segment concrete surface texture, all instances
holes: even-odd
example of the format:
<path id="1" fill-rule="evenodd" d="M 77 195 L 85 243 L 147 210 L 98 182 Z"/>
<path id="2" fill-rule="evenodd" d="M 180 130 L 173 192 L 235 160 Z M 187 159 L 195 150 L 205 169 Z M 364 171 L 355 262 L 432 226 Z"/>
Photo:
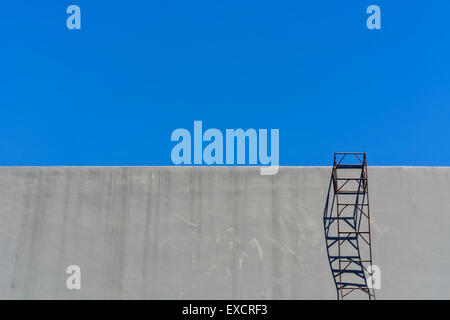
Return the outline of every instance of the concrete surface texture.
<path id="1" fill-rule="evenodd" d="M 329 167 L 282 167 L 276 176 L 261 176 L 256 167 L 1 167 L 0 172 L 0 299 L 321 299 L 335 299 L 336 295 L 326 254 L 322 218 L 331 171 Z M 450 299 L 450 168 L 400 167 L 368 167 L 372 222 L 374 264 L 380 266 L 382 272 L 381 289 L 376 292 L 379 299 L 405 299 Z M 75 264 L 81 267 L 81 290 L 66 289 L 66 267 Z"/>

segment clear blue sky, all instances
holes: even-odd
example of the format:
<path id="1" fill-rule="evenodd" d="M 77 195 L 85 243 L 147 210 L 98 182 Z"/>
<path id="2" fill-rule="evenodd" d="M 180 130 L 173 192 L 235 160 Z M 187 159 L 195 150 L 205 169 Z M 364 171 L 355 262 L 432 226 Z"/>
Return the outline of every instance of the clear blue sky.
<path id="1" fill-rule="evenodd" d="M 83 0 L 33 1 L 14 0 L 0 2 L 0 165 L 171 165 L 171 132 L 178 127 L 192 129 L 194 120 L 202 120 L 204 128 L 280 128 L 280 164 L 285 165 L 330 165 L 333 151 L 367 151 L 370 165 L 450 165 L 450 0 L 394 1 L 324 1 L 226 1 L 222 0 L 174 1 L 159 0 L 145 1 L 130 0 L 124 1 Z M 372 32 L 365 27 L 366 9 L 369 4 L 378 4 L 382 11 L 382 30 Z M 82 30 L 72 32 L 66 28 L 66 7 L 71 4 L 80 5 L 82 12 Z"/>

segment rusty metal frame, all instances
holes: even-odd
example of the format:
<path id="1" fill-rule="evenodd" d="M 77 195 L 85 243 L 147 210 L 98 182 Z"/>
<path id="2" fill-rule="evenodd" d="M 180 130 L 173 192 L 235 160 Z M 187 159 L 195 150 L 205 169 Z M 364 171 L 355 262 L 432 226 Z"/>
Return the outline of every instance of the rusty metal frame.
<path id="1" fill-rule="evenodd" d="M 352 297 L 359 297 L 354 293 L 359 292 L 369 299 L 375 299 L 375 289 L 367 281 L 373 281 L 369 269 L 372 265 L 372 244 L 370 226 L 369 193 L 368 186 L 367 161 L 365 153 L 335 152 L 334 161 L 323 218 L 325 237 L 329 262 L 336 288 L 338 301 Z"/>

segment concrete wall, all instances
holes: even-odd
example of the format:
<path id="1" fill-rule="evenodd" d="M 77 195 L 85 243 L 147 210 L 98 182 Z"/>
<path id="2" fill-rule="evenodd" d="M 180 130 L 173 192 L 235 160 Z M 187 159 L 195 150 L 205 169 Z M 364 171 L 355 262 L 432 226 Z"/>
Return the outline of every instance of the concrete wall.
<path id="1" fill-rule="evenodd" d="M 326 167 L 282 167 L 276 176 L 261 176 L 257 168 L 245 167 L 4 167 L 0 169 L 0 298 L 75 299 L 81 298 L 160 299 L 335 299 L 335 291 L 327 259 L 322 224 L 322 217 L 331 170 Z M 450 168 L 386 167 L 369 167 L 369 181 L 372 221 L 374 261 L 382 269 L 382 289 L 377 291 L 378 299 L 403 298 L 450 298 Z M 73 264 L 80 265 L 82 272 L 82 290 L 66 290 L 66 267 Z"/>

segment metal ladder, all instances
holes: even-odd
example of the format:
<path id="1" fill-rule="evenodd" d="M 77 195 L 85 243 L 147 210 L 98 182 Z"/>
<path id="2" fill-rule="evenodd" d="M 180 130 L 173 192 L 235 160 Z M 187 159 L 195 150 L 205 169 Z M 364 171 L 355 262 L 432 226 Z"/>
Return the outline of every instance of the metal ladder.
<path id="1" fill-rule="evenodd" d="M 337 293 L 337 299 L 358 298 L 365 297 L 369 299 L 375 299 L 375 292 L 372 281 L 372 255 L 370 225 L 369 198 L 366 153 L 358 153 L 336 152 L 334 156 L 334 162 L 323 219 L 328 258 Z"/>

